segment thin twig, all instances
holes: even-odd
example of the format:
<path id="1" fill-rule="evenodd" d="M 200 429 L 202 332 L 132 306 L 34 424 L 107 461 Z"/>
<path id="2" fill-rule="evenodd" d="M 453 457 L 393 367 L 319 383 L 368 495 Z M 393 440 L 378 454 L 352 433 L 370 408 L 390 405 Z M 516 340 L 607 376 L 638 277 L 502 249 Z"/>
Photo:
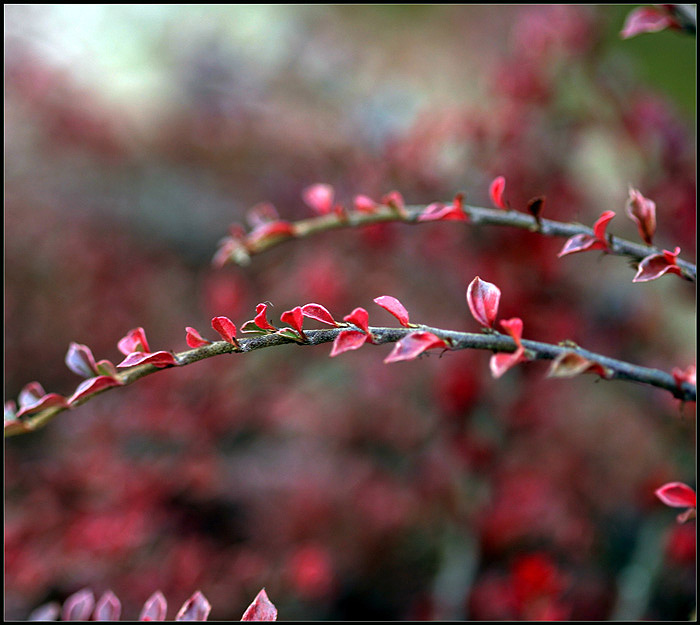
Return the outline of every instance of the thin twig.
<path id="1" fill-rule="evenodd" d="M 608 379 L 624 380 L 652 386 L 665 390 L 681 401 L 696 401 L 696 386 L 686 382 L 679 386 L 672 375 L 663 371 L 633 364 L 591 352 L 582 348 L 551 344 L 528 340 L 521 340 L 530 360 L 552 360 L 566 353 L 575 353 L 606 368 L 608 372 Z M 219 341 L 190 350 L 175 354 L 175 359 L 179 366 L 189 365 L 200 360 L 223 354 L 251 352 L 260 349 L 293 343 L 304 346 L 309 346 L 332 342 L 345 327 L 304 331 L 306 342 L 300 342 L 277 333 L 239 339 L 240 349 L 224 341 Z M 500 333 L 481 334 L 452 331 L 420 325 L 410 328 L 369 327 L 375 344 L 394 343 L 414 332 L 421 331 L 430 332 L 449 343 L 450 350 L 479 349 L 495 352 L 513 353 L 517 347 L 513 339 Z M 19 420 L 23 427 L 14 427 L 5 432 L 6 437 L 35 430 L 45 425 L 67 407 L 50 407 L 34 414 L 25 415 Z M 148 364 L 132 367 L 120 372 L 117 377 L 124 387 L 140 379 L 168 367 L 161 368 Z M 79 406 L 101 393 L 120 386 L 113 386 L 83 398 L 73 403 L 70 408 Z"/>
<path id="2" fill-rule="evenodd" d="M 243 238 L 238 246 L 232 246 L 232 251 L 224 260 L 218 259 L 219 265 L 228 262 L 244 265 L 249 262 L 250 256 L 261 253 L 286 241 L 303 238 L 334 229 L 351 228 L 381 223 L 396 222 L 411 224 L 430 223 L 418 221 L 418 217 L 424 212 L 426 206 L 407 206 L 402 213 L 387 207 L 379 206 L 376 211 L 371 213 L 352 211 L 339 215 L 334 213 L 308 218 L 291 223 L 293 236 L 283 237 L 266 237 L 259 239 Z M 523 229 L 546 236 L 568 238 L 579 234 L 594 235 L 592 228 L 580 224 L 543 219 L 538 220 L 533 216 L 512 210 L 493 209 L 464 205 L 463 209 L 467 217 L 465 224 L 507 226 Z M 624 256 L 638 262 L 649 256 L 663 253 L 660 248 L 633 242 L 614 236 L 611 240 L 607 252 L 614 255 Z M 677 263 L 686 279 L 696 282 L 696 265 L 678 258 Z M 222 243 L 235 243 L 233 239 L 227 237 Z"/>

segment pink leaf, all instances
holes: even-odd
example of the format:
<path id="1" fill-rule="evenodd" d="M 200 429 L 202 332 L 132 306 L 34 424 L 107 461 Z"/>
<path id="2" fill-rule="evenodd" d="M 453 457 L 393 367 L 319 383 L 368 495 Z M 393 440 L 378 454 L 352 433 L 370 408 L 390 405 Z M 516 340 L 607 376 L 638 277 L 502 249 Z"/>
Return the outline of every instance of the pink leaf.
<path id="1" fill-rule="evenodd" d="M 144 329 L 140 327 L 130 330 L 118 343 L 118 348 L 121 353 L 125 355 L 128 355 L 134 352 L 150 352 Z"/>
<path id="2" fill-rule="evenodd" d="M 354 199 L 354 207 L 356 211 L 364 213 L 374 213 L 378 205 L 374 200 L 365 195 L 357 195 Z"/>
<path id="3" fill-rule="evenodd" d="M 671 372 L 676 382 L 679 387 L 684 383 L 690 384 L 694 386 L 696 385 L 696 365 L 690 365 L 684 370 L 678 368 L 674 368 Z"/>
<path id="4" fill-rule="evenodd" d="M 629 187 L 629 198 L 627 202 L 626 209 L 627 214 L 637 225 L 641 237 L 647 244 L 651 245 L 653 236 L 656 228 L 656 207 L 654 202 L 646 198 L 637 190 Z"/>
<path id="5" fill-rule="evenodd" d="M 58 619 L 60 612 L 60 605 L 56 602 L 50 602 L 37 608 L 31 612 L 27 619 L 29 621 L 55 621 Z"/>
<path id="6" fill-rule="evenodd" d="M 695 491 L 684 483 L 676 482 L 672 482 L 663 485 L 655 491 L 656 496 L 666 505 L 672 507 L 696 507 L 696 495 Z"/>
<path id="7" fill-rule="evenodd" d="M 281 314 L 280 319 L 283 323 L 287 323 L 300 334 L 303 334 L 302 325 L 303 327 L 303 313 L 301 307 L 297 306 L 290 310 L 286 311 Z"/>
<path id="8" fill-rule="evenodd" d="M 399 300 L 391 296 L 386 295 L 375 298 L 374 302 L 386 310 L 398 319 L 401 325 L 405 327 L 409 327 L 409 313 Z"/>
<path id="9" fill-rule="evenodd" d="M 384 363 L 389 363 L 414 359 L 427 350 L 433 348 L 439 347 L 444 349 L 448 347 L 444 340 L 429 332 L 416 332 L 408 335 L 396 343 L 390 355 L 385 358 Z"/>
<path id="10" fill-rule="evenodd" d="M 644 282 L 656 279 L 667 273 L 674 273 L 678 275 L 682 275 L 681 271 L 677 264 L 676 258 L 680 253 L 680 248 L 676 247 L 673 253 L 666 250 L 661 254 L 653 254 L 646 257 L 640 262 L 637 273 L 633 279 L 633 282 Z"/>
<path id="11" fill-rule="evenodd" d="M 368 339 L 368 335 L 362 332 L 355 330 L 345 330 L 340 332 L 334 341 L 330 356 L 333 357 L 350 350 L 355 350 L 361 347 Z"/>
<path id="12" fill-rule="evenodd" d="M 82 381 L 73 394 L 68 400 L 68 404 L 71 405 L 83 398 L 114 386 L 119 386 L 123 385 L 123 382 L 110 376 L 99 376 Z"/>
<path id="13" fill-rule="evenodd" d="M 196 591 L 182 606 L 175 619 L 177 621 L 206 621 L 211 610 L 211 605 L 200 591 Z"/>
<path id="14" fill-rule="evenodd" d="M 18 399 L 20 408 L 33 404 L 46 395 L 45 390 L 39 382 L 34 381 L 27 384 L 20 391 Z"/>
<path id="15" fill-rule="evenodd" d="M 318 183 L 308 187 L 303 190 L 302 195 L 305 203 L 315 211 L 318 215 L 324 215 L 331 212 L 333 208 L 334 194 L 334 189 L 331 185 Z"/>
<path id="16" fill-rule="evenodd" d="M 7 400 L 4 405 L 4 421 L 11 421 L 16 419 L 17 406 L 14 400 Z"/>
<path id="17" fill-rule="evenodd" d="M 303 316 L 313 319 L 328 325 L 336 326 L 340 325 L 334 319 L 328 310 L 321 305 L 313 303 L 308 303 L 301 307 Z"/>
<path id="18" fill-rule="evenodd" d="M 585 234 L 585 233 L 574 235 L 567 240 L 558 255 L 560 258 L 568 254 L 599 249 L 606 250 L 609 248 L 606 236 L 606 229 L 609 222 L 616 214 L 612 211 L 605 211 L 593 225 L 594 235 Z"/>
<path id="19" fill-rule="evenodd" d="M 578 234 L 571 237 L 565 242 L 564 246 L 557 256 L 560 258 L 569 254 L 597 249 L 606 249 L 607 246 L 602 244 L 593 236 L 586 234 Z"/>
<path id="20" fill-rule="evenodd" d="M 640 7 L 635 9 L 628 14 L 620 36 L 624 39 L 630 38 L 639 34 L 658 32 L 663 30 L 669 27 L 678 26 L 678 22 L 669 15 L 664 13 L 653 7 Z"/>
<path id="21" fill-rule="evenodd" d="M 121 603 L 114 593 L 110 589 L 101 596 L 96 605 L 93 615 L 93 621 L 119 621 L 121 613 Z"/>
<path id="22" fill-rule="evenodd" d="M 246 610 L 241 619 L 241 621 L 275 621 L 277 618 L 277 609 L 269 599 L 264 588 L 258 593 L 258 594 Z"/>
<path id="23" fill-rule="evenodd" d="M 167 610 L 167 602 L 161 591 L 157 591 L 146 601 L 142 609 L 138 621 L 165 621 Z"/>
<path id="24" fill-rule="evenodd" d="M 353 324 L 365 332 L 365 333 L 370 334 L 368 324 L 368 313 L 364 308 L 358 307 L 353 310 L 350 314 L 344 317 L 344 321 L 348 322 Z"/>
<path id="25" fill-rule="evenodd" d="M 125 356 L 127 357 L 115 366 L 119 367 L 126 367 L 144 364 L 150 364 L 159 368 L 177 364 L 177 363 L 172 353 L 164 351 L 160 351 L 151 353 L 141 352 L 135 352 Z"/>
<path id="26" fill-rule="evenodd" d="M 466 297 L 469 308 L 474 318 L 482 325 L 488 328 L 493 328 L 497 316 L 501 292 L 499 288 L 493 284 L 482 280 L 477 276 L 469 285 L 466 293 Z"/>
<path id="27" fill-rule="evenodd" d="M 218 249 L 212 260 L 212 264 L 216 267 L 223 267 L 229 260 L 242 264 L 246 264 L 250 262 L 250 256 L 245 244 L 245 231 L 239 225 L 232 225 L 230 229 L 233 235 L 223 238 L 218 244 Z"/>
<path id="28" fill-rule="evenodd" d="M 556 377 L 569 378 L 584 373 L 596 373 L 602 377 L 607 378 L 611 377 L 612 371 L 599 363 L 588 359 L 575 352 L 567 352 L 561 354 L 555 358 L 548 372 L 547 377 Z"/>
<path id="29" fill-rule="evenodd" d="M 220 335 L 223 340 L 234 345 L 238 345 L 236 338 L 237 330 L 235 325 L 227 316 L 219 316 L 213 318 L 211 321 L 212 328 Z"/>
<path id="30" fill-rule="evenodd" d="M 96 369 L 98 374 L 113 377 L 117 376 L 117 371 L 114 365 L 111 361 L 102 359 L 96 363 Z"/>
<path id="31" fill-rule="evenodd" d="M 19 410 L 16 415 L 17 418 L 52 407 L 67 407 L 68 405 L 66 398 L 55 393 L 46 393 L 41 385 L 37 382 L 31 382 L 24 387 L 20 392 L 19 397 Z"/>
<path id="32" fill-rule="evenodd" d="M 65 357 L 65 362 L 69 369 L 78 375 L 87 378 L 91 377 L 97 373 L 97 366 L 90 348 L 85 345 L 71 342 L 67 353 Z"/>
<path id="33" fill-rule="evenodd" d="M 84 589 L 75 593 L 67 598 L 63 605 L 61 616 L 61 620 L 66 621 L 85 621 L 89 620 L 94 606 L 94 594 L 88 589 Z"/>
<path id="34" fill-rule="evenodd" d="M 499 176 L 491 182 L 489 189 L 489 193 L 492 203 L 498 208 L 506 210 L 509 208 L 504 201 L 503 197 L 506 181 L 503 176 Z"/>
<path id="35" fill-rule="evenodd" d="M 253 229 L 264 225 L 268 223 L 280 221 L 279 215 L 273 204 L 269 202 L 261 202 L 249 209 L 246 214 L 246 218 L 248 222 Z"/>
<path id="36" fill-rule="evenodd" d="M 193 348 L 197 348 L 202 346 L 211 344 L 211 341 L 202 338 L 198 331 L 194 328 L 190 327 L 186 327 L 186 342 L 189 347 Z"/>

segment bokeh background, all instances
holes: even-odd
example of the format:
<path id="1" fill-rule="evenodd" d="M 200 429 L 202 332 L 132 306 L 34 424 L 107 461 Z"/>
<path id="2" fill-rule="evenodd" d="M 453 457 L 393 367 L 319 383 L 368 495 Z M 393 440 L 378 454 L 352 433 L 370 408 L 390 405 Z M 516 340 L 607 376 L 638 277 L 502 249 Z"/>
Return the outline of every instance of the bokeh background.
<path id="1" fill-rule="evenodd" d="M 371 300 L 386 293 L 401 299 L 417 323 L 476 332 L 465 302 L 465 287 L 477 274 L 502 289 L 500 318 L 522 317 L 525 337 L 550 342 L 568 339 L 611 356 L 667 370 L 695 363 L 695 287 L 671 275 L 647 284 L 631 284 L 634 271 L 623 259 L 590 253 L 556 259 L 563 242 L 511 229 L 469 227 L 452 221 L 412 227 L 398 224 L 329 233 L 269 250 L 246 267 L 211 268 L 218 240 L 259 201 L 271 201 L 286 220 L 307 217 L 300 191 L 314 182 L 330 182 L 346 206 L 358 192 L 377 198 L 396 188 L 412 204 L 449 200 L 461 190 L 472 204 L 488 205 L 488 183 L 504 174 L 508 200 L 519 211 L 535 195 L 546 194 L 545 217 L 591 224 L 604 209 L 618 212 L 609 232 L 637 241 L 636 226 L 623 214 L 629 184 L 657 202 L 657 244 L 695 260 L 695 39 L 673 31 L 621 41 L 618 35 L 630 6 L 295 6 L 40 5 L 5 7 L 5 398 L 12 399 L 30 380 L 68 396 L 80 380 L 62 364 L 69 342 L 87 343 L 98 358 L 121 359 L 115 344 L 131 328 L 143 326 L 153 349 L 185 350 L 185 325 L 210 337 L 209 318 L 225 314 L 240 326 L 263 300 L 273 302 L 272 319 L 298 304 L 321 302 L 339 319 L 357 306 L 366 307 L 375 326 L 392 322 Z M 329 349 L 286 346 L 241 356 L 225 356 L 153 375 L 128 388 L 107 393 L 32 434 L 5 443 L 5 618 L 24 619 L 34 607 L 84 588 L 117 593 L 129 619 L 158 588 L 170 601 L 169 617 L 196 588 L 212 602 L 212 619 L 237 619 L 263 585 L 284 620 L 517 619 L 688 619 L 695 606 L 695 523 L 680 526 L 652 492 L 667 480 L 695 484 L 695 405 L 683 406 L 660 390 L 584 376 L 569 380 L 546 379 L 546 362 L 518 366 L 496 382 L 488 372 L 488 352 L 458 352 L 388 366 L 381 363 L 390 348 L 369 346 L 329 361 Z"/>

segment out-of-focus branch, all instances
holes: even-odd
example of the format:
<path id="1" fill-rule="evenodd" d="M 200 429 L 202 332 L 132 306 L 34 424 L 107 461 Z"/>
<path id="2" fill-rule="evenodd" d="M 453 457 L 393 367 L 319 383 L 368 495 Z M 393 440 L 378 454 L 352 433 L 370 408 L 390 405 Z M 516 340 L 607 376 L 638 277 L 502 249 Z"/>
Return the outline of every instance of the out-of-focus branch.
<path id="1" fill-rule="evenodd" d="M 565 344 L 556 345 L 528 340 L 521 340 L 529 360 L 553 360 L 571 354 L 595 363 L 606 370 L 606 379 L 624 380 L 652 386 L 668 391 L 675 397 L 683 401 L 696 401 L 696 386 L 687 382 L 679 384 L 672 375 L 663 371 L 632 364 L 588 351 L 577 346 Z M 347 330 L 347 326 L 335 328 L 303 331 L 306 340 L 302 342 L 276 332 L 260 336 L 238 339 L 240 349 L 225 341 L 219 341 L 173 355 L 177 366 L 183 366 L 218 355 L 234 353 L 247 353 L 260 349 L 294 343 L 303 347 L 333 342 L 341 331 Z M 511 353 L 516 351 L 517 345 L 511 337 L 496 332 L 483 334 L 459 332 L 419 325 L 408 328 L 369 327 L 373 344 L 395 343 L 415 332 L 430 332 L 447 343 L 449 350 L 480 349 L 499 353 Z M 32 414 L 25 415 L 4 431 L 6 437 L 35 430 L 45 425 L 60 413 L 70 408 L 62 406 L 54 406 Z M 102 392 L 134 383 L 139 379 L 168 367 L 157 367 L 148 363 L 128 368 L 117 375 L 120 385 L 103 389 L 72 403 L 71 408 L 81 405 Z"/>
<path id="2" fill-rule="evenodd" d="M 261 253 L 283 242 L 304 238 L 327 231 L 344 228 L 352 228 L 381 223 L 396 222 L 411 224 L 432 223 L 432 221 L 422 221 L 418 219 L 424 212 L 427 206 L 406 206 L 401 212 L 386 206 L 380 206 L 373 212 L 350 211 L 341 213 L 331 213 L 292 222 L 290 230 L 284 236 L 256 237 L 245 237 L 239 240 L 225 237 L 215 259 L 216 264 L 222 265 L 229 262 L 244 265 L 249 262 L 250 256 Z M 462 208 L 467 218 L 463 223 L 470 225 L 508 226 L 523 229 L 546 236 L 567 238 L 577 235 L 594 235 L 593 229 L 581 224 L 542 219 L 513 210 L 489 209 L 464 204 Z M 607 253 L 626 257 L 638 263 L 648 256 L 662 253 L 662 249 L 611 236 Z M 677 263 L 685 279 L 696 281 L 696 265 L 678 258 Z"/>
<path id="3" fill-rule="evenodd" d="M 696 35 L 696 9 L 695 5 L 683 4 L 670 4 L 664 6 L 674 17 L 684 31 L 692 35 Z"/>

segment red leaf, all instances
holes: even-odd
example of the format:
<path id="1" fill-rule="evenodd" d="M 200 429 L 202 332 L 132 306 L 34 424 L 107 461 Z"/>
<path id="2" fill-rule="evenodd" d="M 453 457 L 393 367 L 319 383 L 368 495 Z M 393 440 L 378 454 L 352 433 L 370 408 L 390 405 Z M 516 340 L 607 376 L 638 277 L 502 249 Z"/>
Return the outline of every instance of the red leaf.
<path id="1" fill-rule="evenodd" d="M 607 227 L 610 221 L 615 217 L 616 213 L 613 211 L 604 211 L 598 219 L 593 225 L 593 229 L 595 237 L 607 247 L 606 232 Z"/>
<path id="2" fill-rule="evenodd" d="M 677 265 L 676 258 L 680 253 L 680 248 L 676 247 L 673 253 L 666 250 L 661 254 L 654 254 L 646 257 L 640 262 L 637 273 L 633 279 L 633 282 L 644 282 L 656 279 L 667 273 L 674 273 L 678 275 L 682 275 L 680 268 Z"/>
<path id="3" fill-rule="evenodd" d="M 525 351 L 521 343 L 523 324 L 521 318 L 513 318 L 500 321 L 501 325 L 514 340 L 517 346 L 517 350 L 512 353 L 501 353 L 495 354 L 491 357 L 490 364 L 491 372 L 494 378 L 499 378 L 509 369 L 521 362 L 526 361 Z"/>
<path id="4" fill-rule="evenodd" d="M 328 310 L 321 305 L 313 303 L 304 304 L 301 309 L 303 316 L 307 317 L 328 325 L 336 326 L 340 325 L 334 319 Z"/>
<path id="5" fill-rule="evenodd" d="M 517 364 L 526 360 L 524 356 L 524 349 L 520 346 L 515 352 L 510 354 L 502 353 L 494 354 L 490 360 L 490 368 L 493 378 L 500 378 L 505 372 Z"/>
<path id="6" fill-rule="evenodd" d="M 121 353 L 125 355 L 128 355 L 134 352 L 150 352 L 144 329 L 140 327 L 130 330 L 118 343 L 118 348 Z"/>
<path id="7" fill-rule="evenodd" d="M 374 302 L 386 310 L 398 319 L 401 325 L 405 327 L 409 327 L 409 313 L 399 300 L 391 296 L 386 295 L 375 298 Z"/>
<path id="8" fill-rule="evenodd" d="M 302 325 L 303 327 L 303 313 L 301 307 L 297 306 L 290 310 L 286 311 L 281 314 L 280 319 L 283 323 L 287 323 L 300 334 L 303 334 Z"/>
<path id="9" fill-rule="evenodd" d="M 467 220 L 467 216 L 463 209 L 462 196 L 460 193 L 455 199 L 454 204 L 445 205 L 438 202 L 428 205 L 420 214 L 417 219 L 419 222 L 445 220 L 445 221 L 454 220 Z"/>
<path id="10" fill-rule="evenodd" d="M 548 372 L 547 377 L 561 377 L 566 378 L 575 376 L 584 373 L 596 373 L 602 377 L 606 378 L 610 378 L 612 374 L 611 370 L 605 367 L 599 363 L 588 359 L 575 352 L 564 352 L 555 358 Z"/>
<path id="11" fill-rule="evenodd" d="M 276 327 L 272 325 L 267 321 L 266 314 L 267 309 L 268 305 L 265 303 L 261 303 L 256 306 L 256 316 L 254 320 L 255 325 L 264 330 L 276 330 Z"/>
<path id="12" fill-rule="evenodd" d="M 334 341 L 332 350 L 329 356 L 333 357 L 338 355 L 347 351 L 358 349 L 367 341 L 368 335 L 362 332 L 355 330 L 345 330 L 340 332 Z"/>
<path id="13" fill-rule="evenodd" d="M 85 621 L 89 620 L 94 606 L 94 594 L 88 589 L 83 589 L 68 597 L 64 603 L 61 614 L 61 620 L 66 621 Z"/>
<path id="14" fill-rule="evenodd" d="M 497 315 L 501 292 L 499 288 L 493 284 L 482 280 L 477 276 L 469 285 L 466 293 L 466 297 L 469 308 L 474 318 L 482 325 L 488 328 L 493 328 Z"/>
<path id="15" fill-rule="evenodd" d="M 517 346 L 521 348 L 521 341 L 523 326 L 523 321 L 519 318 L 513 318 L 506 320 L 502 320 L 500 323 L 506 330 L 509 335 L 513 338 Z"/>
<path id="16" fill-rule="evenodd" d="M 186 342 L 189 347 L 193 348 L 197 348 L 206 345 L 211 344 L 211 341 L 203 339 L 197 330 L 191 327 L 186 327 Z"/>
<path id="17" fill-rule="evenodd" d="M 696 507 L 696 495 L 695 491 L 684 483 L 676 482 L 672 482 L 663 485 L 655 491 L 656 496 L 666 505 L 672 507 Z"/>
<path id="18" fill-rule="evenodd" d="M 121 613 L 121 604 L 119 600 L 113 592 L 108 590 L 101 596 L 96 605 L 93 615 L 93 621 L 119 621 Z"/>
<path id="19" fill-rule="evenodd" d="M 503 197 L 506 181 L 503 176 L 499 176 L 491 182 L 489 189 L 489 193 L 492 203 L 497 207 L 506 210 L 509 208 L 504 201 Z"/>
<path id="20" fill-rule="evenodd" d="M 135 352 L 125 356 L 127 357 L 115 366 L 120 367 L 126 367 L 144 364 L 150 364 L 159 367 L 163 367 L 171 365 L 176 365 L 177 363 L 172 353 L 164 351 L 160 351 L 156 352 L 150 353 L 142 352 Z"/>
<path id="21" fill-rule="evenodd" d="M 85 345 L 71 342 L 67 353 L 65 357 L 65 362 L 69 369 L 78 375 L 87 378 L 94 376 L 98 372 L 96 363 L 90 348 Z"/>
<path id="22" fill-rule="evenodd" d="M 235 324 L 226 316 L 213 317 L 211 321 L 212 328 L 220 335 L 223 340 L 234 345 L 238 345 L 236 338 L 237 330 Z"/>
<path id="23" fill-rule="evenodd" d="M 647 244 L 651 245 L 653 236 L 656 228 L 656 209 L 655 202 L 646 198 L 637 190 L 629 187 L 629 198 L 626 207 L 626 211 L 628 215 L 637 225 L 641 237 Z"/>
<path id="24" fill-rule="evenodd" d="M 275 621 L 277 618 L 277 609 L 269 599 L 264 588 L 258 593 L 258 594 L 246 610 L 241 619 L 241 621 Z"/>
<path id="25" fill-rule="evenodd" d="M 374 213 L 378 205 L 374 200 L 365 195 L 357 195 L 354 199 L 354 207 L 356 211 L 364 213 Z"/>
<path id="26" fill-rule="evenodd" d="M 658 32 L 670 27 L 678 27 L 677 21 L 667 14 L 661 12 L 657 9 L 652 7 L 640 7 L 635 9 L 628 14 L 620 36 L 624 39 L 630 38 L 639 34 Z"/>
<path id="27" fill-rule="evenodd" d="M 73 394 L 68 400 L 68 404 L 71 405 L 82 398 L 96 393 L 106 388 L 123 385 L 123 382 L 110 376 L 98 376 L 93 378 L 85 380 L 79 385 Z"/>
<path id="28" fill-rule="evenodd" d="M 672 374 L 676 382 L 679 387 L 684 383 L 688 383 L 694 386 L 696 385 L 696 365 L 690 365 L 684 370 L 679 368 L 675 368 L 672 370 Z"/>
<path id="29" fill-rule="evenodd" d="M 175 621 L 206 621 L 211 610 L 211 605 L 200 591 L 196 591 L 183 605 L 175 618 Z"/>
<path id="30" fill-rule="evenodd" d="M 369 335 L 368 318 L 368 313 L 364 308 L 358 307 L 353 310 L 350 314 L 344 317 L 344 321 L 348 322 L 353 324 L 362 330 Z"/>
<path id="31" fill-rule="evenodd" d="M 167 610 L 167 602 L 161 591 L 157 591 L 146 601 L 142 609 L 138 621 L 165 621 Z"/>
<path id="32" fill-rule="evenodd" d="M 276 241 L 294 236 L 294 230 L 292 224 L 286 221 L 280 220 L 277 221 L 264 223 L 258 226 L 250 232 L 246 238 L 246 245 L 253 246 L 259 245 L 263 241 L 268 242 L 272 240 Z"/>
<path id="33" fill-rule="evenodd" d="M 416 332 L 408 335 L 396 343 L 390 355 L 385 358 L 384 363 L 389 363 L 414 359 L 427 350 L 435 347 L 448 348 L 446 342 L 430 332 Z"/>
<path id="34" fill-rule="evenodd" d="M 406 216 L 405 205 L 403 197 L 400 192 L 396 191 L 392 191 L 387 194 L 383 196 L 381 201 L 382 205 L 388 206 L 400 215 L 402 216 Z"/>

